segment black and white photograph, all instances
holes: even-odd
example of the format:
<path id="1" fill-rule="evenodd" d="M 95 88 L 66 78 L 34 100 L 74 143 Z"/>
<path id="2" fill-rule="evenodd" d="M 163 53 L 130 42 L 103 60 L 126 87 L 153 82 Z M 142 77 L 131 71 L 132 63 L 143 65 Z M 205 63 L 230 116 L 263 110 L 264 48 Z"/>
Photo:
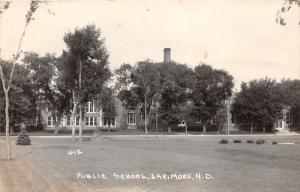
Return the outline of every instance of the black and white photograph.
<path id="1" fill-rule="evenodd" d="M 0 0 L 0 192 L 300 192 L 300 0 L 84 0 Z"/>

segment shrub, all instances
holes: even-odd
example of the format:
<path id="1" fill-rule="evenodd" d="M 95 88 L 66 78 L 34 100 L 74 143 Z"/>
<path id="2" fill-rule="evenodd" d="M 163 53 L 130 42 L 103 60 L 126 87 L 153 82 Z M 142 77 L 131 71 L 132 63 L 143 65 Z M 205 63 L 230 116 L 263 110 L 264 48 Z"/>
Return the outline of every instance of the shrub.
<path id="1" fill-rule="evenodd" d="M 247 140 L 247 143 L 252 144 L 255 142 L 252 140 Z"/>
<path id="2" fill-rule="evenodd" d="M 233 142 L 234 143 L 242 143 L 242 141 L 238 139 L 234 139 Z"/>
<path id="3" fill-rule="evenodd" d="M 265 142 L 265 140 L 261 139 L 257 140 L 256 139 L 256 144 L 264 144 Z"/>
<path id="4" fill-rule="evenodd" d="M 222 139 L 218 142 L 221 144 L 228 144 L 228 140 L 224 139 Z"/>
<path id="5" fill-rule="evenodd" d="M 30 145 L 31 143 L 31 141 L 28 134 L 27 133 L 25 129 L 25 127 L 21 127 L 21 130 L 18 134 L 17 140 L 16 143 L 18 145 Z"/>
<path id="6" fill-rule="evenodd" d="M 277 141 L 272 141 L 272 144 L 275 145 L 277 144 Z"/>

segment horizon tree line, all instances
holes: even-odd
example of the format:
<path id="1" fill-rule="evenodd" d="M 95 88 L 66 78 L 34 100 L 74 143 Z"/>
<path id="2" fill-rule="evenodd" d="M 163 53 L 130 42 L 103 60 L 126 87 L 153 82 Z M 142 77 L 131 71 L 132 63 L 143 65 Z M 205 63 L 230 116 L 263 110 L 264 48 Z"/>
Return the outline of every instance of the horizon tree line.
<path id="1" fill-rule="evenodd" d="M 182 120 L 192 119 L 201 122 L 205 133 L 207 123 L 216 116 L 218 112 L 224 105 L 224 101 L 232 97 L 233 77 L 224 70 L 214 69 L 209 65 L 201 63 L 193 69 L 184 64 L 180 64 L 175 62 L 167 63 L 154 62 L 149 60 L 139 62 L 135 65 L 124 64 L 114 71 L 114 75 L 110 70 L 108 59 L 109 55 L 99 29 L 92 25 L 88 25 L 65 34 L 64 38 L 67 48 L 59 57 L 49 53 L 42 56 L 32 52 L 25 52 L 21 64 L 16 64 L 17 75 L 12 83 L 13 87 L 10 113 L 13 118 L 11 122 L 11 128 L 21 122 L 33 125 L 36 120 L 38 126 L 41 127 L 41 102 L 48 102 L 53 115 L 58 117 L 56 127 L 58 127 L 63 116 L 71 115 L 72 129 L 72 135 L 75 139 L 75 117 L 79 114 L 79 136 L 81 137 L 85 110 L 81 109 L 91 99 L 99 100 L 98 105 L 106 106 L 107 117 L 112 118 L 118 114 L 105 103 L 112 103 L 109 96 L 101 96 L 103 86 L 112 76 L 116 77 L 115 85 L 107 90 L 105 94 L 113 95 L 115 92 L 125 108 L 140 106 L 140 112 L 144 114 L 145 133 L 148 134 L 148 122 L 151 108 L 156 108 L 157 117 L 165 127 L 172 127 Z M 283 80 L 279 83 L 269 78 L 265 78 L 241 84 L 241 90 L 234 99 L 232 110 L 238 123 L 251 123 L 251 132 L 254 126 L 260 125 L 264 130 L 282 116 L 282 110 L 290 104 L 292 114 L 298 115 L 299 103 L 297 99 L 299 94 L 299 80 Z M 11 66 L 8 61 L 1 60 L 5 75 L 9 72 Z M 3 93 L 0 93 L 1 99 L 0 105 L 3 105 Z M 5 116 L 1 109 L 0 114 L 1 119 Z M 23 96 L 21 100 L 18 96 Z"/>

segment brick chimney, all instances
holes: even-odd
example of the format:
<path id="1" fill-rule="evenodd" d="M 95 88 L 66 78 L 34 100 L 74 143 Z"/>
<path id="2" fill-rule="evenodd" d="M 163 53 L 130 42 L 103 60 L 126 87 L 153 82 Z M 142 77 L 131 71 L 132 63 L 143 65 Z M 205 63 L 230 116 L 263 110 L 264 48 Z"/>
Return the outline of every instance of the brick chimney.
<path id="1" fill-rule="evenodd" d="M 171 63 L 171 48 L 164 48 L 164 63 Z"/>

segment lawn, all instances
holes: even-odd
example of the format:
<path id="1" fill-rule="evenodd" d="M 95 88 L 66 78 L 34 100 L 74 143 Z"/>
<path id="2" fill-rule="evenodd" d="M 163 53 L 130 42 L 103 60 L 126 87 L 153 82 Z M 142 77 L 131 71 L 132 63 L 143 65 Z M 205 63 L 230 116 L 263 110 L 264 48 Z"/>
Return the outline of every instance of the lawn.
<path id="1" fill-rule="evenodd" d="M 32 137 L 32 146 L 19 146 L 13 145 L 14 160 L 10 161 L 5 160 L 5 138 L 0 136 L 0 191 L 7 192 L 35 191 L 39 192 L 50 191 L 123 191 L 210 191 L 246 192 L 255 191 L 274 192 L 291 191 L 298 192 L 300 188 L 300 149 L 299 136 L 273 136 L 249 137 L 245 136 L 239 137 L 225 137 L 231 140 L 229 144 L 218 144 L 222 137 L 212 136 L 199 136 L 187 137 L 183 136 L 163 137 L 101 137 L 97 139 L 74 144 L 71 139 L 63 138 L 38 138 Z M 265 144 L 259 145 L 246 143 L 246 139 L 262 139 L 266 140 Z M 273 140 L 280 142 L 296 143 L 293 145 L 286 145 L 282 144 L 272 145 Z M 232 143 L 233 139 L 241 139 L 242 143 Z"/>

